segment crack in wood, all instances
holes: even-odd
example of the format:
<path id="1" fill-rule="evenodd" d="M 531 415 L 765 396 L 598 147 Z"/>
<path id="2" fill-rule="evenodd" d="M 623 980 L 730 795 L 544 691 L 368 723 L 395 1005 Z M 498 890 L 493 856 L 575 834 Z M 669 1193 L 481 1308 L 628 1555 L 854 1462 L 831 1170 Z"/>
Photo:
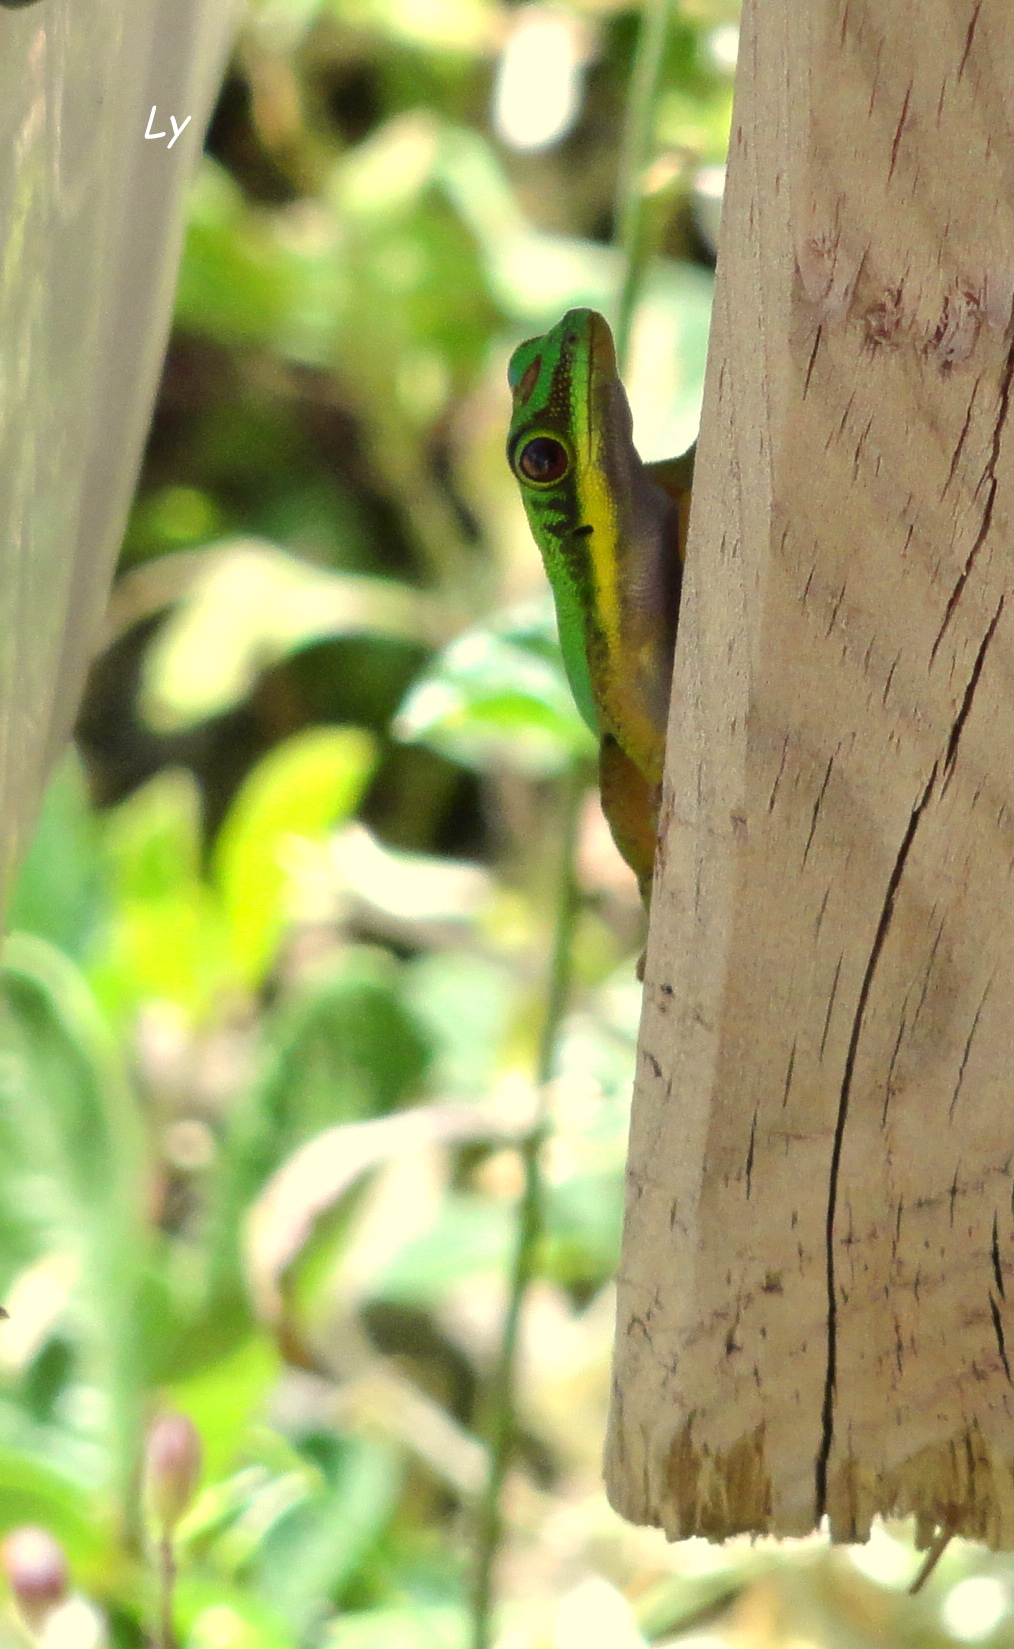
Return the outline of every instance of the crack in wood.
<path id="1" fill-rule="evenodd" d="M 964 73 L 972 47 L 973 41 L 981 10 L 983 0 L 976 0 L 971 19 L 966 34 L 963 52 L 957 73 L 957 79 L 960 81 Z"/>
<path id="2" fill-rule="evenodd" d="M 767 812 L 772 813 L 780 783 L 785 766 L 789 741 L 789 734 L 786 734 L 783 741 L 780 763 L 769 798 Z"/>
<path id="3" fill-rule="evenodd" d="M 853 460 L 853 481 L 857 480 L 862 453 L 870 433 L 874 420 L 871 416 L 856 445 Z"/>
<path id="4" fill-rule="evenodd" d="M 976 381 L 969 399 L 965 418 L 961 433 L 955 447 L 946 481 L 940 495 L 942 500 L 951 486 L 962 450 L 969 431 L 977 392 L 982 381 L 980 377 Z"/>
<path id="5" fill-rule="evenodd" d="M 881 701 L 884 707 L 886 707 L 887 699 L 896 668 L 900 660 L 900 654 L 894 660 L 891 665 L 886 678 Z"/>
<path id="6" fill-rule="evenodd" d="M 885 1128 L 892 1091 L 893 1076 L 900 1046 L 906 1028 L 907 1000 L 901 1016 L 898 1031 L 892 1052 L 886 1079 L 884 1100 L 881 1119 L 881 1128 Z"/>
<path id="7" fill-rule="evenodd" d="M 816 828 L 820 810 L 830 777 L 837 751 L 829 758 L 822 783 L 813 807 L 810 827 L 802 858 L 801 869 L 805 867 Z"/>
<path id="8" fill-rule="evenodd" d="M 944 762 L 942 791 L 946 790 L 953 772 L 959 741 L 970 713 L 974 697 L 982 672 L 987 651 L 992 641 L 1005 604 L 1005 596 L 1001 595 L 996 611 L 979 647 L 962 699 L 961 705 L 954 721 L 948 741 Z"/>
<path id="9" fill-rule="evenodd" d="M 819 1522 L 826 1512 L 827 1473 L 834 1432 L 834 1412 L 837 1371 L 837 1289 L 834 1248 L 835 1220 L 841 1159 L 853 1076 L 863 1022 L 877 966 L 886 940 L 905 867 L 919 824 L 935 786 L 939 764 L 935 761 L 921 796 L 913 808 L 892 869 L 859 992 L 845 1060 L 830 1165 L 826 1227 L 827 1307 L 827 1356 L 821 1420 L 822 1432 L 815 1464 L 815 1521 Z"/>
<path id="10" fill-rule="evenodd" d="M 1005 1340 L 1000 1312 L 994 1295 L 990 1292 L 988 1298 L 999 1353 L 1006 1377 L 1009 1384 L 1014 1385 L 1005 1345 Z"/>
<path id="11" fill-rule="evenodd" d="M 746 1186 L 746 1196 L 748 1201 L 751 1195 L 752 1173 L 754 1158 L 755 1140 L 757 1116 L 757 1109 L 755 1105 L 753 1116 L 745 1168 Z"/>
<path id="12" fill-rule="evenodd" d="M 946 915 L 940 919 L 924 972 L 919 996 L 912 1022 L 914 1030 L 923 1008 L 926 998 L 937 951 L 944 931 Z M 935 914 L 936 906 L 934 906 L 932 914 Z"/>
<path id="13" fill-rule="evenodd" d="M 845 596 L 847 586 L 843 583 L 834 601 L 825 633 L 825 638 L 829 636 L 837 620 L 838 614 Z"/>
<path id="14" fill-rule="evenodd" d="M 992 1229 L 991 1248 L 991 1256 L 994 1276 L 1000 1298 L 1005 1300 L 1005 1292 L 999 1248 L 998 1221 L 997 1214 L 994 1210 Z"/>
<path id="15" fill-rule="evenodd" d="M 892 180 L 897 162 L 899 147 L 902 134 L 907 118 L 910 101 L 914 83 L 910 82 L 906 92 L 899 121 L 896 130 L 891 151 L 891 160 L 888 172 L 888 183 Z"/>
<path id="16" fill-rule="evenodd" d="M 844 953 L 840 953 L 834 974 L 824 1021 L 818 1056 L 819 1061 L 823 1059 L 832 1014 L 839 983 L 842 963 Z"/>
<path id="17" fill-rule="evenodd" d="M 961 1160 L 956 1165 L 948 1194 L 949 1206 L 949 1225 L 952 1230 L 954 1226 L 956 1201 L 960 1186 Z"/>
<path id="18" fill-rule="evenodd" d="M 786 1105 L 792 1080 L 796 1050 L 796 1040 L 794 1037 L 790 1053 L 787 1068 L 782 1099 L 782 1109 Z M 1014 1182 L 1012 1182 L 1012 1208 L 1014 1208 Z"/>
<path id="19" fill-rule="evenodd" d="M 812 374 L 822 336 L 822 324 L 818 324 L 812 349 L 810 354 L 803 387 L 803 398 L 805 399 L 809 389 Z"/>
<path id="20" fill-rule="evenodd" d="M 976 492 L 986 483 L 988 490 L 979 529 L 965 562 L 948 600 L 941 625 L 930 652 L 931 666 L 958 604 L 979 552 L 990 530 L 998 487 L 996 472 L 1003 432 L 1008 417 L 1014 372 L 1014 339 L 1012 339 L 1006 358 L 1000 384 L 998 409 L 991 440 L 990 453 Z"/>
<path id="21" fill-rule="evenodd" d="M 993 981 L 992 976 L 985 988 L 972 1022 L 965 1045 L 959 1067 L 957 1079 L 948 1110 L 948 1120 L 952 1122 L 955 1109 L 962 1085 L 974 1037 L 977 1030 L 984 1005 Z"/>

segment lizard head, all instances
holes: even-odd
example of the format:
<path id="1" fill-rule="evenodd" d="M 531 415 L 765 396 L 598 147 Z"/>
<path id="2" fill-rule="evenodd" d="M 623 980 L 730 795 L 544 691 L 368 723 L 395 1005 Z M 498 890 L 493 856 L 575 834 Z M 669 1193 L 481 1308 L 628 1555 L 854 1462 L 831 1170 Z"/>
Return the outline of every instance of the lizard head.
<path id="1" fill-rule="evenodd" d="M 545 554 L 548 539 L 563 543 L 608 527 L 614 502 L 609 481 L 610 460 L 615 448 L 631 446 L 631 416 L 619 375 L 610 327 L 601 315 L 591 309 L 573 309 L 549 332 L 518 346 L 508 368 L 508 381 L 513 394 L 513 413 L 507 443 L 507 458 L 519 483 L 531 526 Z"/>

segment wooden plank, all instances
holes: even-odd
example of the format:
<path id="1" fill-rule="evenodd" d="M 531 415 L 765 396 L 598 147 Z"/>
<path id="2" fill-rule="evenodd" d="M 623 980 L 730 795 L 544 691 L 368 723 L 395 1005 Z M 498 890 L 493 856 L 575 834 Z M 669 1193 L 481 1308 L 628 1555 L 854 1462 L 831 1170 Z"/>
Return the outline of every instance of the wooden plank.
<path id="1" fill-rule="evenodd" d="M 236 0 L 132 0 L 124 8 L 96 0 L 51 0 L 5 13 L 0 25 L 0 897 L 8 893 L 47 779 L 70 737 L 86 669 L 95 651 L 150 417 L 167 335 L 189 185 L 239 9 Z M 145 140 L 153 105 L 158 111 L 163 141 Z M 187 125 L 170 151 L 170 112 Z"/>
<path id="2" fill-rule="evenodd" d="M 942 1522 L 998 1546 L 1014 1546 L 1014 591 L 1011 587 L 1014 445 L 1009 416 L 1014 366 L 1014 7 L 998 0 L 748 0 L 744 16 L 727 200 L 674 692 L 632 1136 L 606 1480 L 615 1506 L 676 1536 L 754 1529 L 796 1535 L 828 1513 L 835 1539 L 864 1539 L 874 1512 L 917 1512 L 923 1535 Z"/>

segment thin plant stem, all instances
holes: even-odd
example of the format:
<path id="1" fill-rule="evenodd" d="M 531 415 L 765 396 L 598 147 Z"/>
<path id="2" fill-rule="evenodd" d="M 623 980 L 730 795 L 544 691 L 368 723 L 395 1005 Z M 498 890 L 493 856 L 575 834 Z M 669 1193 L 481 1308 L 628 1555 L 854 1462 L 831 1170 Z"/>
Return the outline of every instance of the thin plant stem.
<path id="1" fill-rule="evenodd" d="M 567 774 L 562 801 L 562 843 L 558 877 L 554 939 L 545 1013 L 540 1036 L 536 1075 L 538 1093 L 536 1113 L 531 1127 L 520 1142 L 523 1181 L 518 1211 L 516 1244 L 500 1346 L 490 1388 L 489 1459 L 487 1478 L 477 1515 L 474 1574 L 471 1598 L 471 1649 L 489 1649 L 492 1628 L 493 1574 L 503 1529 L 502 1495 L 516 1436 L 515 1384 L 520 1320 L 525 1295 L 533 1274 L 542 1223 L 541 1151 L 548 1132 L 548 1084 L 552 1075 L 555 1051 L 570 992 L 574 932 L 579 904 L 575 862 L 580 806 L 587 778 L 585 762 L 574 761 Z"/>
<path id="2" fill-rule="evenodd" d="M 157 1649 L 178 1649 L 174 1626 L 173 1611 L 176 1569 L 173 1536 L 169 1529 L 165 1529 L 159 1537 L 157 1553 L 158 1571 L 158 1624 Z"/>
<path id="3" fill-rule="evenodd" d="M 617 355 L 622 373 L 628 367 L 633 316 L 643 272 L 651 252 L 645 221 L 645 179 L 653 154 L 658 93 L 672 11 L 672 0 L 644 0 L 623 135 L 615 206 L 616 240 L 625 255 L 615 330 Z"/>

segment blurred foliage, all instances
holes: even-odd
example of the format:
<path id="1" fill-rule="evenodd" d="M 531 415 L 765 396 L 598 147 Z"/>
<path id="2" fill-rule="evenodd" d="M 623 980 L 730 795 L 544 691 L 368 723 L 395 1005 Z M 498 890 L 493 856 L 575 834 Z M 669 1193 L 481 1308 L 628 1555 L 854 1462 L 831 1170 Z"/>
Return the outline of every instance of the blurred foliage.
<path id="1" fill-rule="evenodd" d="M 176 1528 L 175 1632 L 186 1649 L 457 1649 L 466 1642 L 467 1515 L 484 1477 L 477 1419 L 497 1340 L 542 1007 L 561 776 L 593 753 L 565 686 L 537 555 L 503 458 L 510 350 L 575 303 L 613 310 L 621 269 L 611 237 L 618 144 L 638 19 L 626 0 L 253 0 L 221 95 L 192 197 L 173 336 L 108 623 L 80 717 L 78 751 L 56 774 L 10 906 L 0 990 L 0 1531 L 37 1523 L 62 1542 L 71 1580 L 40 1641 L 136 1648 L 155 1621 L 157 1552 L 138 1482 L 144 1432 L 160 1408 L 190 1416 L 203 1442 L 203 1480 Z M 552 1086 L 545 1231 L 522 1325 L 521 1445 L 512 1482 L 502 1610 L 504 1644 L 586 1648 L 668 1642 L 693 1618 L 709 1643 L 1014 1643 L 1009 1569 L 955 1544 L 921 1599 L 903 1596 L 916 1564 L 908 1530 L 881 1530 L 862 1553 L 676 1546 L 613 1517 L 599 1487 L 628 1104 L 639 1001 L 633 973 L 641 913 L 590 790 L 581 841 L 576 993 Z M 716 167 L 727 143 L 736 34 L 734 0 L 684 0 L 673 22 L 647 188 L 657 247 L 637 312 L 630 388 L 643 455 L 681 452 L 696 432 L 709 315 Z M 13 1557 L 0 1644 L 26 1642 Z"/>

